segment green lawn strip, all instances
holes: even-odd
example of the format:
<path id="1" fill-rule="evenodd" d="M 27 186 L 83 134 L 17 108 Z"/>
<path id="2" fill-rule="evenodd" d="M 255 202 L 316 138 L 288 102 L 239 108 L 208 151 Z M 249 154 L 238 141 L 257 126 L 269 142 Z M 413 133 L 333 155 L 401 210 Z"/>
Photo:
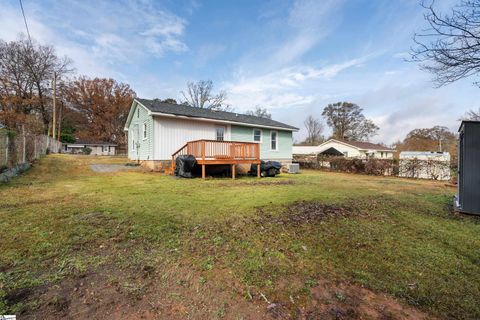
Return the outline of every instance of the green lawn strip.
<path id="1" fill-rule="evenodd" d="M 0 246 L 3 255 L 0 259 L 0 311 L 15 311 L 25 307 L 21 302 L 14 306 L 4 298 L 13 289 L 36 288 L 56 282 L 68 276 L 100 268 L 105 264 L 134 271 L 164 264 L 193 264 L 205 277 L 219 269 L 228 269 L 245 284 L 247 298 L 249 290 L 260 291 L 271 297 L 285 297 L 286 293 L 300 294 L 294 285 L 285 292 L 278 292 L 277 282 L 284 277 L 299 277 L 306 284 L 300 293 L 308 298 L 308 288 L 319 278 L 342 281 L 353 281 L 375 290 L 390 293 L 433 314 L 454 318 L 479 318 L 480 310 L 475 302 L 479 296 L 479 261 L 480 223 L 476 218 L 452 216 L 448 210 L 454 190 L 436 182 L 310 171 L 297 175 L 283 175 L 270 179 L 243 178 L 233 181 L 229 179 L 180 179 L 149 172 L 128 172 L 93 174 L 88 167 L 90 163 L 109 163 L 104 157 L 73 157 L 58 155 L 43 158 L 27 173 L 0 187 L 0 227 L 5 231 Z M 266 213 L 274 216 L 283 214 L 287 205 L 304 200 L 347 206 L 360 210 L 361 216 L 331 218 L 310 224 L 293 226 L 268 223 L 259 226 L 258 219 Z M 121 163 L 126 159 L 118 158 L 112 162 Z"/>

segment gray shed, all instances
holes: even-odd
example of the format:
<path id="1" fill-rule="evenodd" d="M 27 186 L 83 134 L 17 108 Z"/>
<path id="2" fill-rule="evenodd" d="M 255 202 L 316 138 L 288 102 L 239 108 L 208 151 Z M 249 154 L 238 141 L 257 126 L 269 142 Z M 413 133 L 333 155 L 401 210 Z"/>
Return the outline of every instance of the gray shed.
<path id="1" fill-rule="evenodd" d="M 458 160 L 458 193 L 455 200 L 455 206 L 458 211 L 470 214 L 480 215 L 480 121 L 462 121 L 459 131 Z"/>

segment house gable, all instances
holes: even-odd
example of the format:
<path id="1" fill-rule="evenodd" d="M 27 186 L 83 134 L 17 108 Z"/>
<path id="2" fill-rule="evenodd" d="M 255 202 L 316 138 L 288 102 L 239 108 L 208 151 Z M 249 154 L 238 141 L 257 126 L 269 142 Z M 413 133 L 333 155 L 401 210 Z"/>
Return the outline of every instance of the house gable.
<path id="1" fill-rule="evenodd" d="M 154 131 L 153 118 L 149 110 L 134 100 L 131 107 L 124 130 L 128 133 L 128 153 L 129 159 L 136 160 L 152 160 L 154 152 Z"/>

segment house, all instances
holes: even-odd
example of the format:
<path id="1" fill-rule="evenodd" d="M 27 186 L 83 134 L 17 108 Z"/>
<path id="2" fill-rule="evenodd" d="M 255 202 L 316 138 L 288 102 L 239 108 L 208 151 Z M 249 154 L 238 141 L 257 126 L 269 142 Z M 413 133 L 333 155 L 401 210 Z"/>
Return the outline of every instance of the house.
<path id="1" fill-rule="evenodd" d="M 107 142 L 99 141 L 82 140 L 78 140 L 73 143 L 64 143 L 62 146 L 62 153 L 80 154 L 85 153 L 85 151 L 89 149 L 91 150 L 90 155 L 101 155 L 110 156 L 116 154 L 116 150 L 117 144 Z"/>
<path id="2" fill-rule="evenodd" d="M 439 180 L 450 180 L 450 155 L 448 152 L 422 151 L 401 151 L 399 157 L 399 176 L 402 177 Z"/>
<path id="3" fill-rule="evenodd" d="M 298 155 L 320 155 L 343 156 L 347 158 L 354 158 L 365 159 L 370 158 L 389 159 L 393 159 L 394 150 L 381 145 L 368 142 L 352 141 L 346 141 L 335 139 L 329 139 L 329 140 L 317 146 L 293 146 L 293 154 Z"/>
<path id="4" fill-rule="evenodd" d="M 265 160 L 275 160 L 285 164 L 292 162 L 292 147 L 293 143 L 292 132 L 297 131 L 298 128 L 270 119 L 237 113 L 191 107 L 186 105 L 167 103 L 156 100 L 138 99 L 133 101 L 124 129 L 128 136 L 128 159 L 137 160 L 143 165 L 153 169 L 168 169 L 172 167 L 174 158 L 181 154 L 193 154 L 197 159 L 197 163 L 201 164 L 204 173 L 204 164 L 229 164 L 233 166 L 240 164 L 246 164 L 259 163 L 260 159 Z"/>
<path id="5" fill-rule="evenodd" d="M 458 188 L 454 203 L 455 209 L 460 212 L 471 214 L 480 215 L 480 160 L 480 121 L 472 121 L 462 121 L 459 130 L 458 153 Z"/>

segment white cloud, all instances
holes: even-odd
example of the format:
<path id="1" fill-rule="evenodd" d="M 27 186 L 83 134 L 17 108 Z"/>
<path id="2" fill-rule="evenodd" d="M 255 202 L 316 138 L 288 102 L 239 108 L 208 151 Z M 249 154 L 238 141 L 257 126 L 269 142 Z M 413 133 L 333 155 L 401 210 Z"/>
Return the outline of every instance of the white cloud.
<path id="1" fill-rule="evenodd" d="M 275 53 L 272 60 L 276 63 L 281 64 L 286 64 L 295 60 L 303 55 L 311 49 L 333 29 L 339 21 L 333 18 L 339 19 L 339 16 L 334 14 L 341 5 L 343 1 L 337 0 L 327 0 L 323 1 L 309 0 L 296 0 L 289 13 L 288 24 L 291 28 L 291 34 L 288 38 L 279 48 L 275 48 Z"/>
<path id="2" fill-rule="evenodd" d="M 330 80 L 336 76 L 341 72 L 353 67 L 361 65 L 367 58 L 366 57 L 353 59 L 340 63 L 328 65 L 318 68 L 301 65 L 292 67 L 288 67 L 272 72 L 260 75 L 246 76 L 241 72 L 238 72 L 235 77 L 235 81 L 225 84 L 224 89 L 228 92 L 229 102 L 238 109 L 251 109 L 252 106 L 259 105 L 269 108 L 280 108 L 304 105 L 312 102 L 316 98 L 311 94 L 303 94 L 299 93 L 306 82 L 313 80 Z"/>
<path id="3" fill-rule="evenodd" d="M 112 3 L 91 1 L 71 1 L 67 2 L 55 1 L 39 4 L 28 2 L 24 5 L 32 37 L 41 43 L 54 45 L 59 55 L 67 55 L 73 60 L 78 73 L 93 76 L 106 76 L 115 77 L 125 81 L 122 71 L 124 66 L 130 64 L 138 65 L 143 60 L 152 56 L 160 57 L 169 52 L 179 53 L 188 50 L 188 46 L 182 40 L 187 22 L 183 19 L 168 11 L 159 7 L 156 2 L 148 0 L 143 1 L 125 0 L 113 5 Z M 6 40 L 15 40 L 20 32 L 24 32 L 25 28 L 20 10 L 16 2 L 11 5 L 3 4 L 0 13 L 0 38 Z"/>

